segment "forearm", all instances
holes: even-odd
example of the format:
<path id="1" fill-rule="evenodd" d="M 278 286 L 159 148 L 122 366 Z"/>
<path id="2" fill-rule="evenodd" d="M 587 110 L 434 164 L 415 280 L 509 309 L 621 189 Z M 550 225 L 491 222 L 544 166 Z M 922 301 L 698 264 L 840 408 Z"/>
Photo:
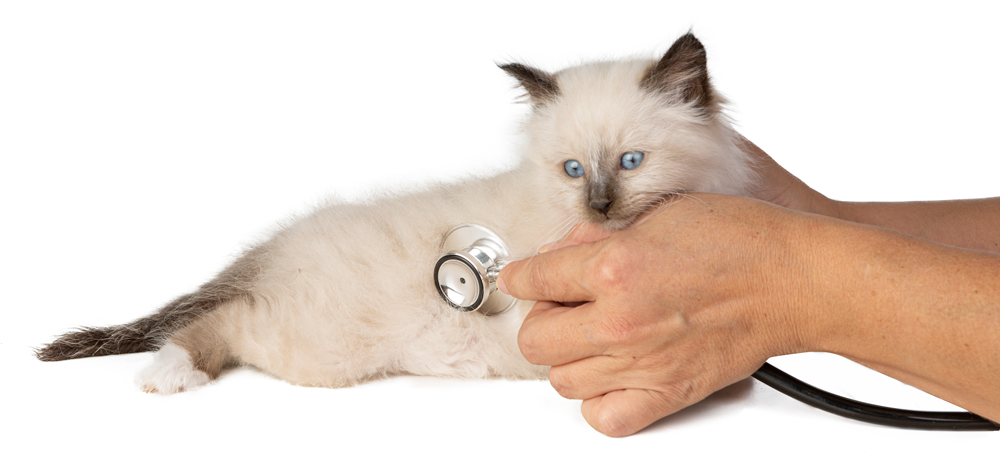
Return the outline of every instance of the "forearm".
<path id="1" fill-rule="evenodd" d="M 889 231 L 841 223 L 827 231 L 824 239 L 812 239 L 812 249 L 820 250 L 814 257 L 812 312 L 814 350 L 842 355 L 995 421 L 1000 420 L 1000 256 L 943 246 Z"/>
<path id="2" fill-rule="evenodd" d="M 888 228 L 914 236 L 953 246 L 991 252 L 1000 252 L 1000 198 L 915 202 L 835 202 L 835 216 L 845 220 Z"/>
<path id="3" fill-rule="evenodd" d="M 744 140 L 742 146 L 747 155 L 753 160 L 761 180 L 759 186 L 751 193 L 753 197 L 798 211 L 823 215 L 860 223 L 883 227 L 948 245 L 991 252 L 1000 252 L 1000 198 L 922 202 L 875 202 L 867 203 L 834 201 L 814 190 L 779 165 L 763 151 L 751 142 Z"/>

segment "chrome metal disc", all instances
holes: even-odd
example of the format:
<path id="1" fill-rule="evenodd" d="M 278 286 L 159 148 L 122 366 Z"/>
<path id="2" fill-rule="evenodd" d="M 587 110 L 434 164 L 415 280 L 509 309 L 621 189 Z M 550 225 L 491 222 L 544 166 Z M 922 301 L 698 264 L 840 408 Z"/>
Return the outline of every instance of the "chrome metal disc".
<path id="1" fill-rule="evenodd" d="M 510 253 L 504 242 L 495 233 L 484 227 L 472 224 L 463 224 L 451 229 L 446 235 L 441 244 L 442 255 L 435 266 L 434 274 L 435 286 L 442 298 L 451 306 L 462 311 L 477 311 L 486 315 L 495 315 L 510 309 L 516 300 L 498 290 L 495 283 L 496 275 Z"/>

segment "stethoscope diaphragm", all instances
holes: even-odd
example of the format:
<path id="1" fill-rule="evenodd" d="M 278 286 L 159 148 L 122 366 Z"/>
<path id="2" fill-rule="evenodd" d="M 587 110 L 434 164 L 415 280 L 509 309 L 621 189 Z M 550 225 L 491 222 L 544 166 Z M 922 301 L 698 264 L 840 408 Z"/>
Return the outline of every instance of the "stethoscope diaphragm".
<path id="1" fill-rule="evenodd" d="M 452 307 L 467 312 L 476 311 L 486 315 L 494 315 L 505 311 L 513 306 L 515 299 L 499 290 L 496 285 L 497 278 L 509 255 L 509 250 L 501 238 L 485 227 L 473 224 L 462 224 L 451 229 L 445 236 L 441 245 L 442 256 L 438 260 L 434 269 L 435 287 L 442 298 Z"/>

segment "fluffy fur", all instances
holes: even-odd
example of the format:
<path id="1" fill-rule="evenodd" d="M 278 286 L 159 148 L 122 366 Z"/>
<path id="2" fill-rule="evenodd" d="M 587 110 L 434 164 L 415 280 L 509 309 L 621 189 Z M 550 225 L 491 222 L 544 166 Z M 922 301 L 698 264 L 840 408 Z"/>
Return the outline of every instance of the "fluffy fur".
<path id="1" fill-rule="evenodd" d="M 211 379 L 207 374 L 195 368 L 189 353 L 176 345 L 169 343 L 160 348 L 154 357 L 154 362 L 136 375 L 135 383 L 143 390 L 149 392 L 174 393 L 198 387 L 207 384 Z"/>
<path id="2" fill-rule="evenodd" d="M 65 335 L 37 352 L 42 361 L 160 349 L 152 365 L 136 378 L 143 390 L 168 393 L 190 389 L 214 379 L 228 365 L 249 365 L 298 385 L 340 387 L 383 376 L 403 373 L 471 378 L 545 378 L 547 369 L 526 363 L 516 345 L 517 330 L 532 303 L 520 302 L 511 310 L 497 316 L 458 312 L 444 303 L 434 289 L 431 272 L 444 234 L 456 224 L 474 223 L 489 227 L 508 243 L 513 259 L 533 255 L 540 246 L 562 237 L 574 223 L 597 222 L 613 229 L 624 228 L 666 195 L 687 190 L 742 194 L 751 182 L 752 170 L 722 109 L 724 103 L 709 83 L 703 46 L 690 34 L 681 37 L 660 60 L 632 60 L 584 64 L 552 74 L 520 64 L 501 65 L 526 92 L 532 109 L 524 127 L 529 142 L 517 168 L 491 178 L 438 187 L 363 204 L 331 204 L 301 218 L 250 251 L 212 281 L 151 315 L 123 326 L 85 329 Z M 639 150 L 646 156 L 638 169 L 623 170 L 621 156 Z M 566 160 L 580 161 L 586 175 L 573 179 L 563 170 Z"/>

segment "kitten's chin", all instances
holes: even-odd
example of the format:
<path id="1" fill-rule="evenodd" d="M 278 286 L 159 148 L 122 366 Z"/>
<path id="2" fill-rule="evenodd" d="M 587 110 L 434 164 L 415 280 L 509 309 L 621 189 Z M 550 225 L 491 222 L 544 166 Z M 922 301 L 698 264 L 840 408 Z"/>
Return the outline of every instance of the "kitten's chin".
<path id="1" fill-rule="evenodd" d="M 608 215 L 599 214 L 595 212 L 590 213 L 588 222 L 599 225 L 610 231 L 616 231 L 626 229 L 635 224 L 638 220 L 642 218 L 646 211 L 635 211 L 629 210 L 627 215 L 623 213 L 624 210 L 617 210 L 617 212 L 613 212 Z"/>
<path id="2" fill-rule="evenodd" d="M 599 223 L 606 229 L 612 231 L 624 230 L 633 225 L 635 221 L 639 218 L 639 214 L 628 218 L 621 218 L 605 219 Z"/>
<path id="3" fill-rule="evenodd" d="M 595 219 L 594 222 L 598 223 L 609 230 L 614 231 L 627 229 L 640 222 L 649 215 L 659 210 L 667 204 L 679 194 L 675 192 L 664 193 L 655 199 L 642 203 L 648 208 L 625 216 L 619 215 L 602 219 Z"/>

